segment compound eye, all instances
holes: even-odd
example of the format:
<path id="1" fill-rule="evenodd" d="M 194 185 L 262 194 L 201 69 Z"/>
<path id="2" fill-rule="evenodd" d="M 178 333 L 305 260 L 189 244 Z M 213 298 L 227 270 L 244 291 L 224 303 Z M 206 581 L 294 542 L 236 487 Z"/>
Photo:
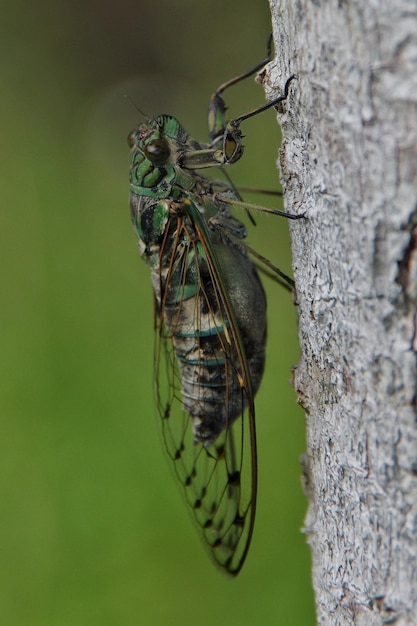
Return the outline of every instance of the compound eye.
<path id="1" fill-rule="evenodd" d="M 153 164 L 160 165 L 166 162 L 170 155 L 170 149 L 168 143 L 162 138 L 152 139 L 146 146 L 145 149 L 145 155 Z"/>
<path id="2" fill-rule="evenodd" d="M 132 131 L 131 131 L 128 136 L 127 139 L 128 146 L 131 148 L 133 148 L 135 144 L 136 129 Z"/>

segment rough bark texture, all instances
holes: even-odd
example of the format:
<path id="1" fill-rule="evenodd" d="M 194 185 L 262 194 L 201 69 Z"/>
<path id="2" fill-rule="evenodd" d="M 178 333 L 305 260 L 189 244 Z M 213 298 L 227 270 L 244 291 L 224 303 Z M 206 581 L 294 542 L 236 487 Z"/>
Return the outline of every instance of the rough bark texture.
<path id="1" fill-rule="evenodd" d="M 312 553 L 318 624 L 345 625 L 417 624 L 417 461 L 416 382 L 417 210 L 417 5 L 413 0 L 271 0 L 276 57 L 264 73 L 263 81 L 269 98 L 276 96 L 290 74 L 295 73 L 290 96 L 278 116 L 284 136 L 280 159 L 281 179 L 285 192 L 287 212 L 305 212 L 307 219 L 291 225 L 302 357 L 295 373 L 295 383 L 307 420 L 306 487 L 309 503 L 305 527 Z"/>

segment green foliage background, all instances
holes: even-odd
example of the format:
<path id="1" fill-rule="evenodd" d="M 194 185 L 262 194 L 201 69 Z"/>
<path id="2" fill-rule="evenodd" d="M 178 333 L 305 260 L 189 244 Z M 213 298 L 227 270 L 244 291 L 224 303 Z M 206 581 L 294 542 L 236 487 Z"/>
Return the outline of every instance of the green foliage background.
<path id="1" fill-rule="evenodd" d="M 268 284 L 270 334 L 267 370 L 257 403 L 260 469 L 259 509 L 252 548 L 239 578 L 229 581 L 210 564 L 192 526 L 166 464 L 158 438 L 152 392 L 153 316 L 149 270 L 139 258 L 128 210 L 128 133 L 139 121 L 139 115 L 123 96 L 126 92 L 144 112 L 175 114 L 195 137 L 207 138 L 206 111 L 209 95 L 218 84 L 262 59 L 270 26 L 267 3 L 213 0 L 120 0 L 116 2 L 45 0 L 36 3 L 3 1 L 0 27 L 1 201 L 1 366 L 0 533 L 1 550 L 0 609 L 3 623 L 9 626 L 116 626 L 174 624 L 207 626 L 212 624 L 309 626 L 314 623 L 308 552 L 301 530 L 306 504 L 300 484 L 299 457 L 305 449 L 303 416 L 289 382 L 291 368 L 298 360 L 296 315 L 291 296 L 274 284 Z M 234 169 L 236 183 L 272 188 L 277 186 L 275 166 L 279 137 L 273 113 L 269 112 L 245 124 L 246 157 Z M 286 221 L 260 215 L 257 228 L 251 228 L 251 244 L 285 271 L 291 271 Z M 250 79 L 229 94 L 230 114 L 240 114 L 264 102 L 264 91 Z M 263 196 L 251 200 L 266 203 Z"/>

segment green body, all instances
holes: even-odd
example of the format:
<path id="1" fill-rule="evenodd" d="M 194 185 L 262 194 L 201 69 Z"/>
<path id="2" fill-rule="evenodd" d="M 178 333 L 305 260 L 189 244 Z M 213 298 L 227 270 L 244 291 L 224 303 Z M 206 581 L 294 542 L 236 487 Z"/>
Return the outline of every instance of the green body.
<path id="1" fill-rule="evenodd" d="M 215 562 L 232 575 L 239 573 L 248 552 L 254 525 L 257 488 L 257 463 L 254 395 L 259 387 L 264 369 L 266 336 L 266 301 L 264 291 L 245 244 L 246 228 L 231 213 L 231 206 L 250 208 L 240 198 L 232 184 L 212 180 L 200 174 L 203 168 L 217 168 L 234 163 L 244 154 L 239 123 L 256 114 L 257 109 L 227 123 L 225 117 L 226 108 L 221 94 L 227 87 L 258 70 L 268 58 L 248 72 L 222 85 L 212 96 L 209 109 L 209 145 L 193 140 L 175 118 L 164 114 L 150 119 L 133 130 L 129 137 L 132 156 L 130 173 L 131 211 L 142 257 L 150 265 L 155 299 L 155 324 L 156 328 L 155 367 L 156 398 L 164 446 L 194 518 Z M 293 76 L 286 82 L 284 95 L 259 109 L 264 110 L 285 99 Z M 291 286 L 292 280 L 276 268 L 277 274 Z M 274 268 L 252 249 L 251 254 Z M 269 210 L 276 214 L 293 217 L 279 211 Z"/>
<path id="2" fill-rule="evenodd" d="M 266 303 L 263 289 L 256 271 L 242 246 L 224 237 L 245 237 L 244 225 L 230 215 L 229 205 L 221 203 L 221 193 L 225 193 L 224 187 L 179 166 L 187 152 L 206 149 L 189 137 L 176 119 L 168 116 L 160 116 L 132 133 L 133 149 L 131 175 L 131 202 L 132 218 L 138 235 L 141 254 L 152 269 L 152 279 L 158 310 L 161 315 L 165 333 L 171 337 L 181 373 L 183 406 L 191 417 L 196 442 L 212 443 L 223 429 L 242 413 L 248 396 L 258 390 L 264 366 L 266 333 Z M 169 149 L 163 162 L 154 164 L 146 156 L 146 145 L 162 140 Z M 242 357 L 231 336 L 231 326 L 240 339 L 247 364 L 246 368 L 241 365 Z M 227 190 L 228 197 L 239 199 L 232 190 Z"/>

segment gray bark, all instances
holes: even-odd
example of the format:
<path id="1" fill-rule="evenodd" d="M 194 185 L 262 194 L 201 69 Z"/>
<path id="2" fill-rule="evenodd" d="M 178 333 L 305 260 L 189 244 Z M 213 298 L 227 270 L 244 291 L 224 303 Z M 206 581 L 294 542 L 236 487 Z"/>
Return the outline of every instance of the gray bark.
<path id="1" fill-rule="evenodd" d="M 312 553 L 312 572 L 319 625 L 347 625 L 417 624 L 417 434 L 416 405 L 417 191 L 417 2 L 413 0 L 271 0 L 276 57 L 261 76 L 269 99 L 278 95 L 290 74 L 298 75 L 278 116 L 283 132 L 280 167 L 287 211 L 305 213 L 307 219 L 290 223 L 299 320 L 299 334 L 302 356 L 294 374 L 295 386 L 306 413 L 307 447 L 304 466 L 308 508 L 305 527 Z"/>

